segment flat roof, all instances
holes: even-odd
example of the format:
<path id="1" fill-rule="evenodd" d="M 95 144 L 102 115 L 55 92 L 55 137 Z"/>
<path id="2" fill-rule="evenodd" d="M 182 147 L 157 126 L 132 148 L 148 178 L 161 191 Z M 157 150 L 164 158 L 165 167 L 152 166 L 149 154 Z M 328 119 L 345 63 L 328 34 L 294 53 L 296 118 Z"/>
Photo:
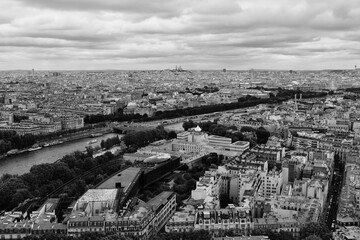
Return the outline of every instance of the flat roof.
<path id="1" fill-rule="evenodd" d="M 80 197 L 78 201 L 83 202 L 102 201 L 104 201 L 115 200 L 117 195 L 118 189 L 89 189 L 85 194 Z"/>
<path id="2" fill-rule="evenodd" d="M 59 204 L 60 200 L 59 198 L 50 198 L 39 208 L 38 212 L 39 211 L 45 207 L 45 212 L 51 212 L 55 211 Z"/>
<path id="3" fill-rule="evenodd" d="M 249 142 L 247 141 L 237 141 L 231 144 L 234 145 L 239 145 L 244 146 L 249 144 Z"/>
<path id="4" fill-rule="evenodd" d="M 162 205 L 167 203 L 174 192 L 168 191 L 163 191 L 163 192 L 159 194 L 153 198 L 146 202 L 146 206 L 154 207 L 155 209 Z"/>
<path id="5" fill-rule="evenodd" d="M 140 168 L 131 167 L 119 172 L 112 177 L 111 177 L 107 180 L 97 187 L 97 189 L 115 189 L 115 184 L 118 182 L 120 182 L 122 187 L 124 188 L 124 192 L 126 192 L 131 183 L 133 182 L 141 171 L 141 168 Z"/>
<path id="6" fill-rule="evenodd" d="M 209 134 L 208 139 L 215 139 L 213 140 L 217 139 L 221 140 L 219 139 L 224 140 L 230 140 L 231 142 L 231 138 L 220 136 L 214 135 L 210 135 Z"/>

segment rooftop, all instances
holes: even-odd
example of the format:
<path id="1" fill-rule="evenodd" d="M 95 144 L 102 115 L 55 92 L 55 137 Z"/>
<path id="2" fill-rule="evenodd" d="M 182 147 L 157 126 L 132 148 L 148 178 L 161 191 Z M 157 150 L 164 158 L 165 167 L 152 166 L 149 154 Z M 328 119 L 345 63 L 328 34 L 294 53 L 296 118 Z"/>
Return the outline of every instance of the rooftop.
<path id="1" fill-rule="evenodd" d="M 249 142 L 247 141 L 237 141 L 231 144 L 236 145 L 238 145 L 245 146 L 249 144 Z"/>
<path id="2" fill-rule="evenodd" d="M 118 173 L 112 177 L 107 180 L 97 187 L 97 189 L 112 189 L 116 188 L 115 185 L 116 183 L 120 182 L 122 187 L 124 188 L 124 192 L 126 192 L 131 183 L 135 180 L 138 174 L 140 174 L 141 170 L 140 168 L 130 167 Z"/>
<path id="3" fill-rule="evenodd" d="M 343 239 L 353 240 L 360 239 L 360 227 L 354 226 L 347 226 L 349 227 L 345 227 L 341 228 L 334 233 L 334 235 L 342 236 L 343 238 L 341 239 Z"/>
<path id="4" fill-rule="evenodd" d="M 168 191 L 164 191 L 148 201 L 147 203 L 146 201 L 146 206 L 153 207 L 151 208 L 157 209 L 159 206 L 164 205 L 168 202 L 171 197 L 173 193 L 173 192 Z"/>
<path id="5" fill-rule="evenodd" d="M 117 195 L 118 189 L 89 189 L 83 196 L 79 198 L 79 201 L 83 202 L 87 202 L 100 201 L 98 202 L 104 201 L 115 200 Z"/>

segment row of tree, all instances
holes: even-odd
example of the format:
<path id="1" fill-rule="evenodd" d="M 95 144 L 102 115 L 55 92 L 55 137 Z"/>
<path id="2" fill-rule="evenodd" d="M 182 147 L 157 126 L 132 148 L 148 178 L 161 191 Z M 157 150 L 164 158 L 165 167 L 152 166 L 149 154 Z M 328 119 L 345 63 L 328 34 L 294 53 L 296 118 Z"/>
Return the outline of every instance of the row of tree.
<path id="1" fill-rule="evenodd" d="M 163 126 L 159 126 L 155 129 L 140 131 L 133 131 L 126 134 L 122 139 L 123 140 L 125 145 L 131 150 L 136 151 L 138 148 L 147 146 L 148 144 L 159 140 L 176 138 L 176 133 L 173 131 L 167 132 L 164 128 Z"/>
<path id="2" fill-rule="evenodd" d="M 177 203 L 178 207 L 182 206 L 183 205 L 183 201 L 187 199 L 191 196 L 191 191 L 195 189 L 196 189 L 196 183 L 199 179 L 200 177 L 204 175 L 205 171 L 208 170 L 208 166 L 195 166 L 190 169 L 186 168 L 182 169 L 183 171 L 181 174 L 174 179 L 173 190 L 176 193 L 177 197 Z"/>
<path id="3" fill-rule="evenodd" d="M 199 180 L 200 176 L 203 176 L 206 168 L 200 166 L 196 166 L 190 169 L 186 165 L 182 165 L 178 170 L 184 171 L 178 175 L 174 180 L 171 188 L 170 184 L 165 182 L 157 182 L 148 187 L 141 192 L 138 197 L 145 202 L 149 200 L 157 195 L 163 191 L 174 191 L 176 194 L 176 199 L 178 207 L 183 206 L 183 200 L 188 199 L 191 194 L 191 190 L 194 190 L 196 187 L 196 181 Z"/>
<path id="4" fill-rule="evenodd" d="M 30 199 L 36 197 L 42 198 L 69 181 L 82 175 L 89 170 L 104 164 L 114 159 L 114 156 L 109 152 L 95 158 L 92 157 L 92 149 L 88 148 L 86 153 L 77 151 L 77 152 L 65 156 L 57 162 L 35 165 L 31 168 L 29 172 L 22 175 L 16 175 L 4 174 L 0 180 L 0 210 L 11 210 L 26 199 Z M 87 176 L 83 179 L 80 178 L 63 188 L 63 194 L 67 197 L 79 197 L 86 189 L 95 185 L 113 173 L 120 169 L 120 163 L 119 166 L 105 167 L 100 167 Z"/>
<path id="5" fill-rule="evenodd" d="M 165 233 L 167 232 L 160 233 L 156 236 L 151 239 L 154 240 L 210 240 L 212 239 L 212 235 L 209 231 L 202 230 L 198 231 L 177 233 Z"/>
<path id="6" fill-rule="evenodd" d="M 213 166 L 217 168 L 217 166 L 221 166 L 223 164 L 224 156 L 222 154 L 218 155 L 217 153 L 210 153 L 202 157 L 201 161 L 204 166 L 209 167 Z"/>
<path id="7" fill-rule="evenodd" d="M 33 235 L 27 236 L 22 239 L 27 240 L 50 240 L 48 239 L 55 240 L 139 240 L 140 238 L 133 236 L 122 236 L 118 233 L 111 232 L 107 233 L 93 232 L 86 232 L 77 237 L 70 236 L 66 235 L 56 234 L 45 234 L 38 236 Z M 165 233 L 167 232 L 160 233 L 156 236 L 152 237 L 151 240 L 208 240 L 212 239 L 210 232 L 202 230 L 200 231 L 196 231 L 189 233 Z"/>
<path id="8" fill-rule="evenodd" d="M 211 113 L 215 112 L 251 107 L 256 106 L 260 104 L 274 104 L 289 100 L 289 99 L 294 98 L 295 94 L 302 94 L 303 99 L 310 98 L 323 97 L 327 95 L 327 92 L 303 92 L 299 90 L 290 90 L 279 88 L 276 90 L 277 94 L 270 94 L 270 98 L 265 99 L 261 99 L 256 97 L 247 95 L 247 96 L 239 98 L 237 102 L 216 104 L 190 108 L 181 109 L 181 108 L 173 110 L 165 111 L 157 111 L 154 116 L 150 117 L 146 115 L 134 114 L 123 114 L 122 109 L 116 113 L 108 115 L 89 115 L 85 117 L 84 122 L 87 123 L 96 123 L 108 121 L 116 121 L 121 122 L 126 121 L 130 122 L 131 121 L 137 122 L 152 121 L 156 120 L 178 118 L 178 117 L 189 116 Z"/>
<path id="9" fill-rule="evenodd" d="M 253 142 L 250 140 L 256 141 L 257 144 L 266 144 L 270 136 L 270 132 L 263 127 L 262 126 L 256 129 L 251 127 L 246 126 L 242 127 L 239 132 L 236 126 L 227 126 L 219 124 L 218 125 L 216 121 L 214 122 L 209 121 L 205 122 L 194 122 L 191 120 L 183 122 L 183 127 L 185 131 L 191 128 L 198 126 L 203 130 L 201 131 L 207 132 L 208 134 L 226 137 L 231 138 L 232 142 L 241 141 L 248 141 Z M 256 135 L 256 139 L 251 139 L 244 136 L 243 132 L 252 132 Z"/>
<path id="10" fill-rule="evenodd" d="M 116 137 L 109 138 L 105 140 L 102 140 L 100 144 L 101 148 L 103 149 L 107 149 L 107 150 L 111 148 L 115 145 L 117 145 L 121 143 L 121 141 L 119 137 L 118 136 L 114 136 Z"/>
<path id="11" fill-rule="evenodd" d="M 331 240 L 332 238 L 332 233 L 326 225 L 327 224 L 321 223 L 308 223 L 300 229 L 299 236 L 301 240 Z M 270 229 L 257 229 L 253 230 L 252 235 L 259 236 L 259 235 L 263 235 L 268 236 L 270 240 L 294 240 L 297 238 L 294 238 L 290 232 L 280 231 L 281 232 L 274 231 Z"/>
<path id="12" fill-rule="evenodd" d="M 111 232 L 107 233 L 93 232 L 86 232 L 77 237 L 65 235 L 52 233 L 53 234 L 44 234 L 39 236 L 35 235 L 30 235 L 23 238 L 25 240 L 139 240 L 139 238 L 135 237 L 126 237 L 122 236 L 118 233 Z"/>

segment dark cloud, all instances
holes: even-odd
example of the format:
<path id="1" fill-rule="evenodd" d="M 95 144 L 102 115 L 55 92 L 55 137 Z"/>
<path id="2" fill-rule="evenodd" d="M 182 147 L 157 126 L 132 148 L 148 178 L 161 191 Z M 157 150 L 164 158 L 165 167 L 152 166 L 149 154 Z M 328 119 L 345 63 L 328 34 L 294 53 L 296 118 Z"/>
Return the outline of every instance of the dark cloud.
<path id="1" fill-rule="evenodd" d="M 158 0 L 146 1 L 146 2 L 139 0 L 122 0 L 118 1 L 110 0 L 55 0 L 34 0 L 30 1 L 26 0 L 15 0 L 31 6 L 36 7 L 43 9 L 45 8 L 49 8 L 57 10 L 80 11 L 106 11 L 127 13 L 144 14 L 152 14 L 159 15 L 164 17 L 168 17 L 175 16 L 180 14 L 180 10 L 183 2 L 180 0 L 167 0 L 169 1 Z"/>
<path id="2" fill-rule="evenodd" d="M 332 64 L 347 65 L 351 60 L 356 61 L 358 56 L 360 36 L 360 7 L 357 0 L 340 1 L 336 0 L 272 0 L 227 0 L 223 1 L 213 0 L 156 0 L 152 1 L 124 0 L 1 0 L 0 5 L 0 60 L 7 59 L 5 66 L 37 63 L 42 66 L 49 66 L 45 59 L 50 59 L 58 64 L 71 67 L 70 59 L 79 61 L 76 66 L 83 64 L 97 68 L 107 66 L 132 66 L 137 69 L 146 66 L 158 67 L 169 63 L 186 63 L 196 67 L 212 67 L 224 64 L 237 67 L 240 62 L 243 67 L 250 68 L 255 65 L 278 68 L 276 64 L 299 66 L 304 60 L 303 67 L 313 67 L 322 64 Z M 321 63 L 320 58 L 327 59 Z"/>

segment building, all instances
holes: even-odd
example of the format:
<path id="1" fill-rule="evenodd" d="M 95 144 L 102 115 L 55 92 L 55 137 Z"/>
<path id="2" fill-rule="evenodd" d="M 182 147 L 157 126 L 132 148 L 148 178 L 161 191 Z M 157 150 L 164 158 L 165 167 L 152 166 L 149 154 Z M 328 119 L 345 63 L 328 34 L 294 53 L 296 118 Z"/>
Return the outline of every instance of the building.
<path id="1" fill-rule="evenodd" d="M 269 170 L 270 170 L 275 167 L 277 163 L 281 163 L 282 158 L 285 156 L 285 148 L 279 147 L 274 147 L 262 145 L 263 146 L 257 146 L 254 148 L 250 149 L 250 152 L 255 154 L 257 158 L 257 160 L 263 161 L 263 162 L 267 161 L 268 163 Z"/>
<path id="2" fill-rule="evenodd" d="M 165 227 L 165 231 L 168 232 L 190 232 L 194 231 L 195 223 L 195 217 L 196 211 L 194 207 L 190 205 L 187 205 L 187 206 L 183 208 L 179 211 L 176 211 L 174 215 L 170 218 Z"/>
<path id="3" fill-rule="evenodd" d="M 224 137 L 220 136 L 211 135 L 209 136 L 205 133 L 201 132 L 201 128 L 198 126 L 191 131 L 187 131 L 177 134 L 177 140 L 173 141 L 172 146 L 172 151 L 181 151 L 186 152 L 201 153 L 205 152 L 209 153 L 213 152 L 219 154 L 229 157 L 240 155 L 248 149 L 249 149 L 249 142 L 243 141 L 239 141 L 232 143 L 231 138 Z"/>
<path id="4" fill-rule="evenodd" d="M 11 124 L 12 123 L 14 122 L 14 114 L 12 112 L 6 111 L 1 111 L 0 114 L 0 119 L 6 122 Z"/>
<path id="5" fill-rule="evenodd" d="M 62 116 L 64 117 L 60 117 L 61 122 L 62 130 L 76 129 L 83 128 L 84 126 L 84 118 L 79 116 Z"/>
<path id="6" fill-rule="evenodd" d="M 259 196 L 267 197 L 279 195 L 281 192 L 283 183 L 282 182 L 283 180 L 281 172 L 278 172 L 273 170 L 267 173 L 265 173 L 265 172 L 261 174 L 262 176 L 262 182 L 261 184 L 258 192 Z"/>
<path id="7" fill-rule="evenodd" d="M 157 233 L 163 227 L 176 211 L 176 194 L 172 192 L 163 192 L 151 199 L 146 203 L 136 198 L 129 199 L 124 207 L 116 211 L 119 200 L 119 193 L 118 189 L 90 189 L 77 201 L 67 223 L 68 235 L 73 236 L 77 236 L 84 232 L 118 232 L 123 236 L 136 237 L 142 240 L 146 240 Z"/>
<path id="8" fill-rule="evenodd" d="M 235 207 L 234 205 L 230 205 L 224 209 L 205 209 L 197 211 L 195 217 L 195 225 L 194 230 L 205 230 L 215 234 L 216 235 L 222 235 L 223 233 L 231 231 L 238 235 L 249 235 L 253 226 L 252 218 L 250 209 L 239 207 Z"/>
<path id="9" fill-rule="evenodd" d="M 360 239 L 360 227 L 356 226 L 349 226 L 345 227 L 341 227 L 337 229 L 333 232 L 333 239 L 336 240 L 356 240 Z"/>
<path id="10" fill-rule="evenodd" d="M 59 204 L 59 199 L 50 198 L 37 210 L 28 215 L 26 211 L 25 213 L 19 212 L 5 212 L 3 216 L 1 216 L 0 221 L 0 239 L 18 239 L 23 238 L 30 235 L 55 234 L 67 234 L 67 225 L 62 223 L 58 223 L 56 215 Z"/>
<path id="11" fill-rule="evenodd" d="M 36 125 L 30 124 L 32 125 L 18 123 L 15 123 L 11 124 L 4 124 L 0 125 L 0 132 L 1 130 L 6 131 L 14 131 L 19 135 L 27 135 L 25 134 L 37 135 L 41 133 L 42 133 L 41 127 Z"/>
<path id="12" fill-rule="evenodd" d="M 70 214 L 68 224 L 67 222 L 68 234 L 71 236 L 78 236 L 84 232 L 105 232 L 105 222 L 106 216 L 116 211 L 119 194 L 119 189 L 90 189 L 82 196 L 81 196 L 75 204 L 72 213 Z"/>
<path id="13" fill-rule="evenodd" d="M 212 240 L 267 240 L 270 238 L 267 236 L 235 236 L 229 237 L 225 236 L 227 237 L 213 237 Z"/>
<path id="14" fill-rule="evenodd" d="M 358 206 L 360 205 L 359 201 L 360 199 L 359 195 L 360 183 L 360 164 L 346 164 L 345 171 L 344 186 L 342 187 L 339 202 L 337 215 L 336 220 L 336 225 L 345 227 L 352 226 L 360 226 L 360 221 L 359 210 Z"/>
<path id="15" fill-rule="evenodd" d="M 202 176 L 196 184 L 196 189 L 191 191 L 191 198 L 195 200 L 204 200 L 204 204 L 208 206 L 217 207 L 219 206 L 219 202 L 220 188 L 221 183 L 220 178 L 216 171 L 206 171 L 203 177 Z"/>

